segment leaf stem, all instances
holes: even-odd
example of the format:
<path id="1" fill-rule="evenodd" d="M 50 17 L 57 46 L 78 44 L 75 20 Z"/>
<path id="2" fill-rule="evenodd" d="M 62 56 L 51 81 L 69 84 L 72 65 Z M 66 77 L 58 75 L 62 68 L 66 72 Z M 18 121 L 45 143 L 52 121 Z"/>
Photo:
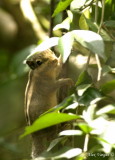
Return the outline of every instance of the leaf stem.
<path id="1" fill-rule="evenodd" d="M 100 81 L 101 77 L 102 69 L 100 60 L 98 55 L 96 53 L 95 55 L 96 59 L 98 68 L 98 72 L 97 81 Z M 102 0 L 102 11 L 100 24 L 98 30 L 97 34 L 98 33 L 99 34 L 100 33 L 103 22 L 104 18 L 105 4 L 105 0 Z M 98 17 L 98 0 L 96 0 L 95 13 L 95 23 L 97 23 Z"/>
<path id="2" fill-rule="evenodd" d="M 89 138 L 89 134 L 86 134 L 84 143 L 83 152 L 87 152 L 88 150 L 88 146 Z"/>
<path id="3" fill-rule="evenodd" d="M 103 23 L 104 17 L 105 5 L 105 0 L 102 0 L 102 12 L 101 16 L 100 25 L 98 30 L 98 34 L 99 34 Z"/>
<path id="4" fill-rule="evenodd" d="M 90 61 L 91 55 L 91 51 L 88 56 L 86 65 L 85 69 L 87 72 L 88 68 Z"/>

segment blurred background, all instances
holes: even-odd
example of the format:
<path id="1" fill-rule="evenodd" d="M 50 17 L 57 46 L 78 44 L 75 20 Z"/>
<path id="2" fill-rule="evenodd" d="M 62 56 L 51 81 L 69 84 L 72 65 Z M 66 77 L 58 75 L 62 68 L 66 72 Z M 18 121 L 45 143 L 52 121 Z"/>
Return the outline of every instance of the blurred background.
<path id="1" fill-rule="evenodd" d="M 28 70 L 27 66 L 23 63 L 24 59 L 29 55 L 32 49 L 38 44 L 40 40 L 42 40 L 46 38 L 48 34 L 50 13 L 49 5 L 49 1 L 45 0 L 31 1 L 32 3 L 28 0 L 0 0 L 0 160 L 19 160 L 29 159 L 31 147 L 29 141 L 28 137 L 23 139 L 24 140 L 19 140 L 19 136 L 23 133 L 25 125 L 26 125 L 24 113 L 24 94 L 27 81 L 27 76 Z"/>

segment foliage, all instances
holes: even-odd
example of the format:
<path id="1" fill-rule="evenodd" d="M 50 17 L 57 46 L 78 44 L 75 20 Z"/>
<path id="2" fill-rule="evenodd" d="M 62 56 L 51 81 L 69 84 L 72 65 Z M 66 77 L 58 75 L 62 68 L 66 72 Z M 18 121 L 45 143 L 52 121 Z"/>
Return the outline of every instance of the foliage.
<path id="1" fill-rule="evenodd" d="M 101 159 L 102 157 L 105 159 L 114 159 L 115 155 L 115 113 L 115 108 L 114 99 L 110 93 L 115 91 L 115 80 L 113 79 L 102 84 L 96 85 L 102 80 L 105 75 L 113 74 L 115 69 L 111 67 L 108 61 L 112 56 L 113 58 L 112 52 L 106 53 L 109 51 L 105 49 L 105 45 L 107 46 L 106 42 L 108 41 L 112 44 L 115 39 L 114 30 L 115 19 L 114 15 L 115 7 L 113 1 L 97 1 L 81 0 L 83 1 L 75 0 L 72 1 L 68 0 L 61 0 L 54 11 L 53 17 L 58 16 L 59 13 L 65 11 L 68 6 L 70 6 L 70 10 L 67 10 L 67 17 L 59 24 L 54 27 L 54 30 L 60 30 L 65 29 L 66 33 L 60 37 L 56 37 L 50 38 L 45 41 L 34 50 L 41 51 L 41 45 L 43 50 L 47 48 L 57 46 L 58 50 L 62 56 L 64 64 L 67 61 L 69 56 L 71 56 L 71 51 L 75 49 L 76 47 L 78 51 L 80 46 L 80 52 L 84 54 L 88 57 L 87 63 L 85 68 L 79 76 L 76 82 L 74 89 L 70 95 L 61 103 L 48 111 L 35 121 L 32 126 L 27 127 L 23 135 L 24 136 L 42 128 L 46 128 L 53 125 L 72 120 L 75 120 L 69 123 L 72 124 L 72 127 L 64 130 L 59 133 L 58 137 L 51 142 L 48 149 L 45 153 L 41 154 L 41 156 L 47 159 L 49 158 L 56 159 L 73 159 L 78 160 L 89 159 Z M 91 57 L 96 57 L 97 70 L 98 70 L 96 83 L 92 78 L 92 75 L 89 74 L 89 67 L 93 67 L 90 63 Z M 55 153 L 52 152 L 53 147 L 54 149 L 59 143 L 63 144 L 63 148 Z M 104 17 L 104 7 L 110 9 L 110 6 L 113 6 L 111 13 L 107 12 Z M 66 140 L 67 142 L 71 136 L 73 142 L 69 144 L 69 146 L 64 145 Z M 77 137 L 84 140 L 78 144 Z M 76 15 L 76 20 L 74 20 L 75 18 Z M 47 124 L 45 123 L 47 120 Z M 77 56 L 77 50 L 76 53 Z"/>
<path id="2" fill-rule="evenodd" d="M 73 51 L 75 55 L 75 60 L 79 53 L 87 58 L 87 62 L 79 72 L 79 68 L 74 67 L 75 71 L 79 73 L 79 75 L 76 79 L 74 88 L 71 92 L 61 103 L 44 113 L 35 121 L 33 125 L 25 128 L 25 131 L 21 137 L 28 135 L 37 130 L 41 130 L 48 127 L 66 122 L 72 126 L 59 132 L 58 137 L 51 142 L 46 152 L 42 153 L 41 156 L 47 159 L 66 159 L 83 160 L 85 159 L 90 160 L 94 159 L 101 160 L 102 158 L 106 160 L 115 160 L 115 101 L 114 97 L 115 85 L 114 75 L 115 71 L 115 58 L 114 54 L 115 50 L 115 5 L 114 0 L 59 0 L 61 1 L 54 0 L 55 8 L 54 12 L 52 14 L 52 19 L 54 19 L 54 26 L 51 27 L 54 37 L 48 38 L 39 25 L 39 22 L 46 32 L 49 28 L 49 10 L 50 4 L 48 0 L 33 3 L 33 16 L 35 21 L 27 14 L 25 17 L 29 20 L 33 28 L 32 35 L 37 36 L 37 45 L 30 45 L 34 43 L 28 36 L 30 32 L 26 32 L 27 28 L 22 29 L 25 35 L 30 42 L 28 44 L 28 48 L 26 43 L 22 46 L 18 52 L 13 50 L 15 54 L 11 56 L 8 51 L 0 50 L 1 68 L 1 75 L 2 79 L 0 83 L 1 87 L 5 84 L 23 76 L 28 72 L 28 68 L 23 62 L 28 55 L 37 51 L 41 51 L 52 47 L 61 54 L 64 63 L 68 62 L 68 60 L 72 55 Z M 7 143 L 1 136 L 0 141 L 0 145 L 7 149 L 17 153 L 18 149 L 11 143 Z M 62 148 L 53 152 L 52 150 L 61 144 Z M 19 46 L 21 44 L 20 40 L 13 45 Z M 14 12 L 14 19 L 22 21 L 15 16 L 16 12 Z M 4 3 L 7 2 L 7 6 L 11 7 L 8 2 L 5 0 Z M 18 23 L 20 29 L 23 23 Z M 5 94 L 5 100 L 6 97 L 10 98 L 8 94 Z M 38 22 L 34 13 L 35 12 L 38 17 Z M 46 41 L 39 37 L 46 37 Z M 25 40 L 22 35 L 23 45 Z M 40 40 L 44 41 L 39 46 L 38 44 L 42 41 Z M 14 95 L 12 99 L 13 102 L 15 100 Z M 95 59 L 95 64 L 91 61 Z M 12 7 L 11 10 L 12 15 L 13 13 Z M 5 118 L 6 116 L 6 110 L 5 112 Z M 13 123 L 12 119 L 10 123 Z M 38 28 L 38 34 L 37 31 L 37 26 Z"/>

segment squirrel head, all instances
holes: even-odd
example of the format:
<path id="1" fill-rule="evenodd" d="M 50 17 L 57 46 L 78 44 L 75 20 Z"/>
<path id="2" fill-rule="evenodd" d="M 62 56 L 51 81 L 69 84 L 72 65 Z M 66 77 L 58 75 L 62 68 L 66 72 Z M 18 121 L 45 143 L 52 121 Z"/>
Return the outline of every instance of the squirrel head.
<path id="1" fill-rule="evenodd" d="M 33 70 L 36 70 L 40 72 L 54 71 L 61 65 L 60 60 L 60 58 L 56 57 L 56 55 L 49 49 L 46 50 L 42 52 L 39 52 L 35 53 L 27 58 L 26 60 L 26 64 Z"/>

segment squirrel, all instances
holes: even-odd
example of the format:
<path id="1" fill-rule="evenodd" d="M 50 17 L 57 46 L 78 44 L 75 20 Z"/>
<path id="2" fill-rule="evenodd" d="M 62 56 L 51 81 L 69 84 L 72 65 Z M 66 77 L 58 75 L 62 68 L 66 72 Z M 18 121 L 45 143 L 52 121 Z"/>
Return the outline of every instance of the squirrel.
<path id="1" fill-rule="evenodd" d="M 31 69 L 29 73 L 28 82 L 26 87 L 25 96 L 25 113 L 28 125 L 32 125 L 33 122 L 42 114 L 49 109 L 57 105 L 57 91 L 61 86 L 66 85 L 72 86 L 73 84 L 73 80 L 69 78 L 59 79 L 58 78 L 60 72 L 62 67 L 62 61 L 60 56 L 59 58 L 49 49 L 46 50 L 41 52 L 38 52 L 32 55 L 28 58 L 27 57 L 26 63 L 30 68 Z M 42 130 L 44 131 L 39 131 L 32 134 L 32 141 L 33 145 L 32 150 L 32 157 L 34 158 L 38 157 L 40 153 L 44 151 L 45 148 L 43 142 L 44 144 L 44 140 L 42 140 L 45 136 L 49 136 L 47 132 L 49 131 L 46 129 Z"/>

